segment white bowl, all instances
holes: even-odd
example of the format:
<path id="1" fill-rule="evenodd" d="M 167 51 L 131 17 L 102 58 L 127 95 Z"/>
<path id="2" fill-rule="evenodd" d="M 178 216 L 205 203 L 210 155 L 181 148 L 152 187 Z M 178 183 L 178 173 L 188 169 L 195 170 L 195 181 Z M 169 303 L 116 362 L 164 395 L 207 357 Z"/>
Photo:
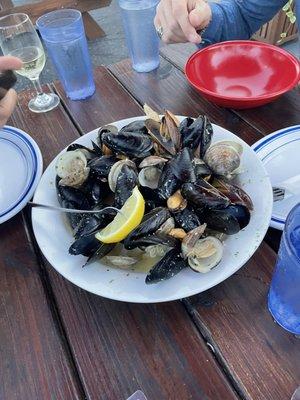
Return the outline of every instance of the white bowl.
<path id="1" fill-rule="evenodd" d="M 243 171 L 239 177 L 239 183 L 251 197 L 254 205 L 249 225 L 237 234 L 227 237 L 224 243 L 224 254 L 221 263 L 209 273 L 204 274 L 196 273 L 189 269 L 184 270 L 171 279 L 157 284 L 145 285 L 145 273 L 126 271 L 109 267 L 103 264 L 100 260 L 82 268 L 86 258 L 82 256 L 73 256 L 68 253 L 68 249 L 73 240 L 70 228 L 66 224 L 65 216 L 58 213 L 37 209 L 32 210 L 33 229 L 38 243 L 42 252 L 53 267 L 67 279 L 76 285 L 90 292 L 108 298 L 123 301 L 141 303 L 161 302 L 179 299 L 199 293 L 212 287 L 223 281 L 242 267 L 253 254 L 260 244 L 268 228 L 271 216 L 272 206 L 272 190 L 270 181 L 262 164 L 254 151 L 243 141 L 232 133 L 217 125 L 213 125 L 214 131 L 213 142 L 219 140 L 235 140 L 243 145 L 242 167 Z M 55 186 L 55 165 L 58 155 L 51 163 L 44 173 L 35 194 L 34 201 L 52 205 L 58 205 Z M 95 140 L 98 130 L 94 130 L 74 141 L 90 147 L 91 140 Z M 113 124 L 119 128 L 137 119 L 144 119 L 144 117 L 139 117 L 118 121 Z"/>

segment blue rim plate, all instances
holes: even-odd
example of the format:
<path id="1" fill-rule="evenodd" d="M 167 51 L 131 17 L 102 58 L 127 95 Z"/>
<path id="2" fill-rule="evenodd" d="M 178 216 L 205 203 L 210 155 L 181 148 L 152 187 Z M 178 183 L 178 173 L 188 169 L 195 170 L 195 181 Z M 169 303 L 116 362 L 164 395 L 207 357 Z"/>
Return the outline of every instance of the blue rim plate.
<path id="1" fill-rule="evenodd" d="M 0 223 L 3 223 L 18 213 L 27 203 L 33 195 L 41 176 L 43 168 L 42 156 L 39 148 L 35 141 L 25 132 L 17 128 L 9 126 L 4 126 L 0 131 L 0 151 L 1 155 L 0 176 Z"/>
<path id="2" fill-rule="evenodd" d="M 280 182 L 299 174 L 300 174 L 300 165 L 299 161 L 300 147 L 300 124 L 279 130 L 265 137 L 251 146 L 261 160 L 271 180 L 272 186 L 280 186 Z M 300 202 L 300 194 L 281 201 L 278 201 L 273 204 L 272 218 L 271 219 L 270 226 L 283 231 L 287 215 L 294 205 Z"/>

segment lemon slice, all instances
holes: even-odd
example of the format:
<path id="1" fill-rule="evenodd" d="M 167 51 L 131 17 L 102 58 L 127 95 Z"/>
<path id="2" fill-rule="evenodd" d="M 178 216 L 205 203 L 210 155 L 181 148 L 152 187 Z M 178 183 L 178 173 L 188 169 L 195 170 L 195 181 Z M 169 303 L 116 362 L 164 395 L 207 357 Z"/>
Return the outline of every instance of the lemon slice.
<path id="1" fill-rule="evenodd" d="M 132 194 L 127 200 L 121 209 L 121 212 L 116 215 L 113 221 L 95 235 L 98 240 L 104 243 L 117 243 L 121 241 L 127 237 L 129 233 L 137 227 L 140 223 L 144 215 L 145 207 L 145 202 L 143 197 L 136 186 L 133 190 Z"/>

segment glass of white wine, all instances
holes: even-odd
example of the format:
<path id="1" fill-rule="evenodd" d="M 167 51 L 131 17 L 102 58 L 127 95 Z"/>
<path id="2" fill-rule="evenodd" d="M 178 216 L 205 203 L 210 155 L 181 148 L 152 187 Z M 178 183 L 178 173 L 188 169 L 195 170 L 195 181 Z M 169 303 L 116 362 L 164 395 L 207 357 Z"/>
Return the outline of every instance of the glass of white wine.
<path id="1" fill-rule="evenodd" d="M 29 101 L 28 105 L 30 110 L 37 113 L 45 112 L 54 109 L 59 103 L 59 97 L 53 93 L 44 93 L 40 84 L 39 76 L 45 65 L 45 55 L 43 47 L 38 35 L 28 15 L 23 13 L 15 13 L 0 18 L 0 45 L 4 55 L 9 55 L 19 57 L 23 62 L 23 67 L 15 72 L 20 75 L 29 78 L 32 82 L 37 92 L 37 96 Z"/>

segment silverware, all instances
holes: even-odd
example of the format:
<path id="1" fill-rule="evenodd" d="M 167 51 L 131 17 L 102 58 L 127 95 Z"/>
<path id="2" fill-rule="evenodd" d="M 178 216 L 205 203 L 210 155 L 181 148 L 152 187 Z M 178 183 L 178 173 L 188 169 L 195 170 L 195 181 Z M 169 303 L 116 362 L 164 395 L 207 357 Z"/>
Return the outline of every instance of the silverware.
<path id="1" fill-rule="evenodd" d="M 300 194 L 300 174 L 298 174 L 274 185 L 273 190 L 273 194 L 274 202 L 278 201 L 282 201 L 282 200 L 297 194 Z"/>
<path id="2" fill-rule="evenodd" d="M 68 213 L 81 214 L 83 213 L 88 214 L 94 214 L 101 213 L 105 210 L 114 210 L 118 213 L 122 214 L 123 215 L 121 211 L 119 209 L 110 206 L 102 208 L 101 210 L 86 210 L 72 209 L 54 206 L 36 203 L 34 202 L 28 202 L 28 205 L 32 207 L 33 208 L 40 208 L 52 211 L 55 211 Z"/>

